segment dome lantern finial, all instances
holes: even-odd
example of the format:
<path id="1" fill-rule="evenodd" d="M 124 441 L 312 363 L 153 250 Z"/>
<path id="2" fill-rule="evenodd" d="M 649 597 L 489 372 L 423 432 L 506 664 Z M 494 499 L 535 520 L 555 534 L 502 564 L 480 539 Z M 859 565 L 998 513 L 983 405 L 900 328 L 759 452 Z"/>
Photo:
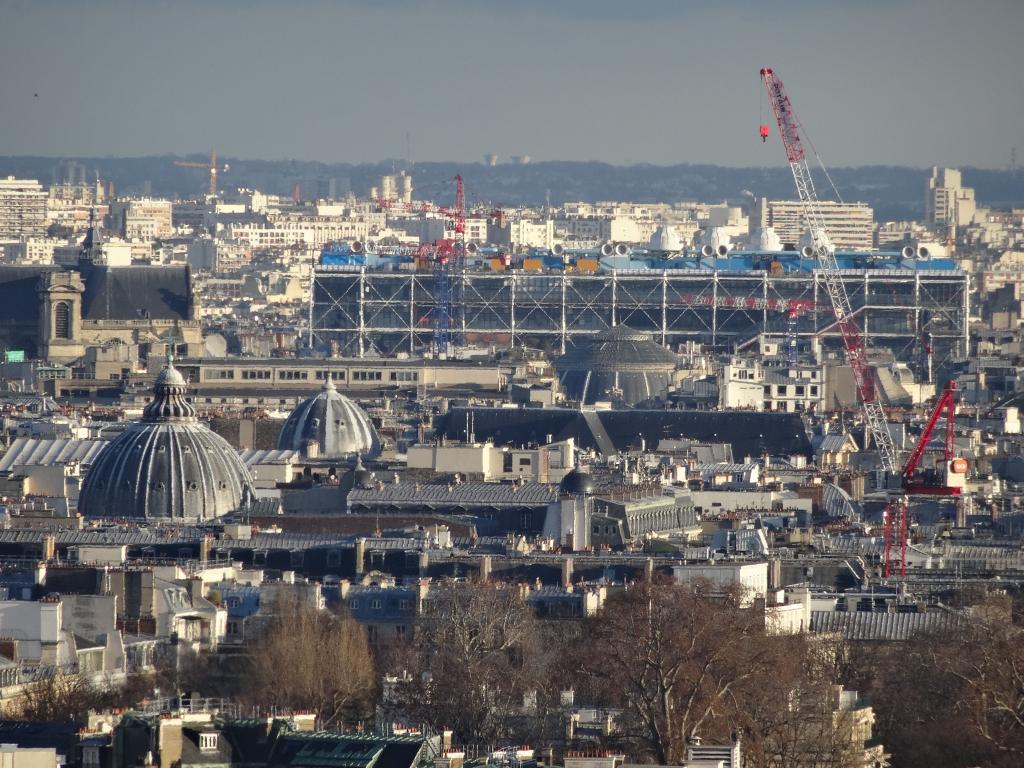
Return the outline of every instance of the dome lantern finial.
<path id="1" fill-rule="evenodd" d="M 194 408 L 185 398 L 187 383 L 181 373 L 173 365 L 170 359 L 155 381 L 153 389 L 154 395 L 152 400 L 146 407 L 143 414 L 143 421 L 149 422 L 182 421 L 190 421 L 195 419 L 196 413 Z"/>

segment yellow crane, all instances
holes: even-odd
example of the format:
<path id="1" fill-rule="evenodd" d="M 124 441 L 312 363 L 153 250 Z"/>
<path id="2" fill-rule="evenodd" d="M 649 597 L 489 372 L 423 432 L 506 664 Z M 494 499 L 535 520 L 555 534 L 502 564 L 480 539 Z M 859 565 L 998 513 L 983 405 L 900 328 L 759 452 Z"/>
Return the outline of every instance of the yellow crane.
<path id="1" fill-rule="evenodd" d="M 174 161 L 174 165 L 180 167 L 206 169 L 209 174 L 209 183 L 208 194 L 212 197 L 217 195 L 217 179 L 218 171 L 217 158 L 215 150 L 211 149 L 209 163 L 178 160 Z M 225 164 L 224 169 L 226 172 L 229 166 Z"/>

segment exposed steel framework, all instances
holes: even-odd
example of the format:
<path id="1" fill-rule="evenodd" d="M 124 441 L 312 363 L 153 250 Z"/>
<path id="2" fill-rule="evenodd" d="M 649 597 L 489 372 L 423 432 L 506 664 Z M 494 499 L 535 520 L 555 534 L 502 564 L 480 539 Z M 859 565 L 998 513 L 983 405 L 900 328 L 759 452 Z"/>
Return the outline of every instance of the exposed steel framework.
<path id="1" fill-rule="evenodd" d="M 815 258 L 824 281 L 841 336 L 846 358 L 851 367 L 861 400 L 865 422 L 880 457 L 883 469 L 888 473 L 894 473 L 897 468 L 896 446 L 888 429 L 883 408 L 876 396 L 874 381 L 867 359 L 866 349 L 861 331 L 857 324 L 842 275 L 835 258 L 835 251 L 827 235 L 825 221 L 801 139 L 801 127 L 782 82 L 769 67 L 760 70 L 779 129 L 813 245 Z"/>
<path id="2" fill-rule="evenodd" d="M 461 175 L 455 175 L 456 188 L 455 201 L 452 208 L 444 210 L 445 216 L 451 220 L 454 233 L 454 240 L 438 241 L 435 264 L 435 289 L 438 300 L 436 310 L 433 345 L 436 355 L 446 355 L 448 351 L 450 327 L 454 319 L 453 307 L 462 307 L 461 280 L 456 283 L 457 294 L 453 299 L 451 275 L 453 271 L 460 275 L 465 269 L 465 225 L 466 211 L 463 179 Z M 456 338 L 456 344 L 461 343 L 461 338 Z M 462 323 L 458 322 L 456 327 L 461 327 Z"/>

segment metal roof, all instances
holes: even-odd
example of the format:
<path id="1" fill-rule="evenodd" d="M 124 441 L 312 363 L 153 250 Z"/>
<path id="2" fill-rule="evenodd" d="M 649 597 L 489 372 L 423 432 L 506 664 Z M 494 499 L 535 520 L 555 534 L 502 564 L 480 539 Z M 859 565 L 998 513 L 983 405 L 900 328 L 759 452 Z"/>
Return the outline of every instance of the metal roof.
<path id="1" fill-rule="evenodd" d="M 348 496 L 351 504 L 465 505 L 470 504 L 504 505 L 513 506 L 549 504 L 557 498 L 557 486 L 528 482 L 518 486 L 508 483 L 465 482 L 458 484 L 417 484 L 413 483 L 385 484 L 379 490 L 375 488 L 366 489 L 360 488 L 353 489 Z"/>
<path id="2" fill-rule="evenodd" d="M 288 463 L 294 458 L 298 456 L 299 452 L 295 450 L 260 450 L 251 449 L 238 452 L 243 463 L 250 468 L 255 465 L 261 464 L 284 463 Z"/>
<path id="3" fill-rule="evenodd" d="M 0 472 L 7 472 L 17 467 L 30 466 L 49 466 L 75 461 L 89 465 L 109 441 L 102 440 L 63 439 L 17 438 L 0 460 Z"/>
<path id="4" fill-rule="evenodd" d="M 819 633 L 839 633 L 849 640 L 901 641 L 911 639 L 914 635 L 939 632 L 955 626 L 961 620 L 953 614 L 932 612 L 922 613 L 884 613 L 812 611 L 811 622 L 811 631 Z"/>
<path id="5" fill-rule="evenodd" d="M 845 450 L 854 451 L 858 449 L 855 442 L 851 445 L 852 436 L 848 433 L 840 434 L 829 434 L 822 436 L 817 436 L 811 440 L 816 453 L 832 453 L 841 452 Z"/>

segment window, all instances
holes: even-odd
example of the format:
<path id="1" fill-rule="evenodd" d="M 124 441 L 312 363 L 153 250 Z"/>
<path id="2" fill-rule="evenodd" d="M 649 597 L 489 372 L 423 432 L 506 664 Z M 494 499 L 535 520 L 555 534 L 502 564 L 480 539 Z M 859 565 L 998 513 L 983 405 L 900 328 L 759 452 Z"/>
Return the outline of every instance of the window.
<path id="1" fill-rule="evenodd" d="M 351 598 L 348 602 L 349 609 L 353 611 L 358 610 L 359 606 L 359 600 L 355 598 Z"/>
<path id="2" fill-rule="evenodd" d="M 71 339 L 71 315 L 70 304 L 64 301 L 56 303 L 54 311 L 54 334 L 57 339 Z"/>
<path id="3" fill-rule="evenodd" d="M 818 395 L 818 388 L 815 384 L 810 387 L 810 393 L 813 397 Z"/>
<path id="4" fill-rule="evenodd" d="M 372 371 L 362 370 L 362 371 L 353 371 L 353 381 L 382 381 L 382 371 Z"/>
<path id="5" fill-rule="evenodd" d="M 531 465 L 531 457 L 520 457 L 518 462 L 520 467 L 527 466 Z"/>
<path id="6" fill-rule="evenodd" d="M 371 609 L 377 611 L 382 610 L 382 603 L 380 599 L 376 599 L 371 601 Z"/>
<path id="7" fill-rule="evenodd" d="M 271 371 L 267 369 L 247 369 L 242 371 L 242 380 L 269 380 L 271 377 Z"/>
<path id="8" fill-rule="evenodd" d="M 408 611 L 412 609 L 412 601 L 409 599 L 402 599 L 399 603 L 400 610 L 404 611 Z"/>
<path id="9" fill-rule="evenodd" d="M 213 751 L 217 750 L 218 740 L 218 734 L 214 733 L 202 733 L 199 738 L 201 751 Z"/>
<path id="10" fill-rule="evenodd" d="M 414 382 L 418 380 L 418 372 L 412 371 L 391 371 L 389 377 L 390 381 L 403 382 Z"/>
<path id="11" fill-rule="evenodd" d="M 99 747 L 95 746 L 87 746 L 83 748 L 82 757 L 83 766 L 87 768 L 93 768 L 100 765 L 99 751 Z"/>
<path id="12" fill-rule="evenodd" d="M 231 380 L 235 378 L 233 369 L 213 369 L 208 372 L 209 379 L 220 380 Z"/>
<path id="13" fill-rule="evenodd" d="M 798 396 L 803 396 L 805 393 L 805 387 L 802 385 L 796 385 L 795 390 L 795 394 Z"/>
<path id="14" fill-rule="evenodd" d="M 281 370 L 278 375 L 280 380 L 286 380 L 290 381 L 295 380 L 308 380 L 308 371 L 302 370 Z"/>

